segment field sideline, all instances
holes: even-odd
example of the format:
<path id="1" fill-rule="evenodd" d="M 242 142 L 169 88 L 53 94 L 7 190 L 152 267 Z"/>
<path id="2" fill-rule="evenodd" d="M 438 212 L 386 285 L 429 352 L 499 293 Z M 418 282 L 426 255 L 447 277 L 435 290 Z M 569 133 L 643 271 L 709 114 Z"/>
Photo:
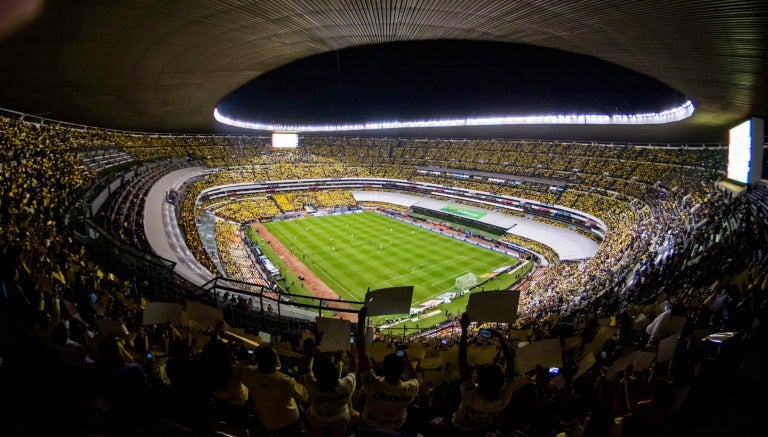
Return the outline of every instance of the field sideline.
<path id="1" fill-rule="evenodd" d="M 373 289 L 407 285 L 414 285 L 413 305 L 418 304 L 436 297 L 445 292 L 454 291 L 455 278 L 472 271 L 481 282 L 483 275 L 502 267 L 515 265 L 520 261 L 512 256 L 506 255 L 427 230 L 372 212 L 339 215 L 308 217 L 293 220 L 264 223 L 268 230 L 343 299 L 362 301 L 368 288 Z"/>

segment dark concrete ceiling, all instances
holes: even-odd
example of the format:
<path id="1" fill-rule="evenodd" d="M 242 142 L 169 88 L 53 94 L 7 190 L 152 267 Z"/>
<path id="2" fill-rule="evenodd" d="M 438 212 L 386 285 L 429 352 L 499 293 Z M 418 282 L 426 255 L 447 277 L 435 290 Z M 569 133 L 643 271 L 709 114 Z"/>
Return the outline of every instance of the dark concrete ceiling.
<path id="1" fill-rule="evenodd" d="M 35 19 L 12 32 L 0 32 L 0 107 L 60 120 L 107 128 L 149 132 L 221 133 L 237 131 L 215 123 L 211 112 L 221 99 L 251 79 L 293 61 L 329 51 L 370 44 L 415 40 L 462 39 L 520 43 L 552 48 L 591 56 L 657 79 L 691 99 L 697 110 L 691 118 L 674 124 L 646 126 L 513 126 L 478 129 L 499 137 L 585 139 L 641 142 L 726 142 L 728 128 L 748 116 L 768 116 L 768 2 L 727 0 L 540 1 L 477 0 L 467 1 L 433 0 L 264 0 L 254 1 L 220 0 L 137 1 L 117 0 L 49 0 Z M 477 128 L 432 130 L 432 135 L 475 136 Z"/>

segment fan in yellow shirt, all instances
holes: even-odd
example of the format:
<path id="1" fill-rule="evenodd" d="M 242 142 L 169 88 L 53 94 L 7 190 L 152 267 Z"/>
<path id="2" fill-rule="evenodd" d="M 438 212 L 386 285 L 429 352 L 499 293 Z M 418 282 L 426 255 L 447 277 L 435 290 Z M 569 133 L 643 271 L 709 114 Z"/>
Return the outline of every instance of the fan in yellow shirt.
<path id="1" fill-rule="evenodd" d="M 459 366 L 461 382 L 460 388 L 462 397 L 461 403 L 452 418 L 452 424 L 458 432 L 457 434 L 470 436 L 483 435 L 487 432 L 494 431 L 498 420 L 515 392 L 519 388 L 519 384 L 513 384 L 514 367 L 513 356 L 503 336 L 497 330 L 490 330 L 492 337 L 498 338 L 506 364 L 505 374 L 498 364 L 494 364 L 482 366 L 477 369 L 477 383 L 472 381 L 467 356 L 467 330 L 469 323 L 469 318 L 465 312 L 460 321 L 462 332 L 459 347 Z"/>
<path id="2" fill-rule="evenodd" d="M 371 366 L 370 359 L 366 352 L 365 337 L 365 320 L 367 312 L 366 308 L 362 307 L 359 313 L 357 336 L 356 340 L 359 362 L 358 366 L 365 392 L 365 405 L 362 416 L 364 426 L 375 429 L 396 430 L 402 429 L 406 422 L 408 406 L 416 400 L 419 392 L 419 383 L 414 369 L 406 353 L 401 356 L 393 353 L 386 356 L 382 364 L 382 370 L 383 376 L 377 376 Z M 404 370 L 406 374 L 406 380 L 400 380 Z"/>
<path id="3" fill-rule="evenodd" d="M 272 346 L 264 345 L 254 351 L 257 368 L 250 366 L 244 369 L 243 382 L 248 389 L 249 397 L 249 405 L 262 427 L 275 437 L 286 436 L 295 436 L 301 434 L 299 405 L 308 402 L 308 395 L 304 387 L 292 377 L 278 370 L 279 359 L 276 351 Z"/>

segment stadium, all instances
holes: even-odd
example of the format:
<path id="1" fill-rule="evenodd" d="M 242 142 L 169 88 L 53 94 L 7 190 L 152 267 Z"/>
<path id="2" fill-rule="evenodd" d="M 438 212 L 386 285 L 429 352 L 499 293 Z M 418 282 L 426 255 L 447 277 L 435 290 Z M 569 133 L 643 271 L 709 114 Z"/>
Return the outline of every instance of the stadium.
<path id="1" fill-rule="evenodd" d="M 764 167 L 768 9 L 761 1 L 642 1 L 614 4 L 486 1 L 449 3 L 407 0 L 402 2 L 93 2 L 8 2 L 0 26 L 0 211 L 3 241 L 0 427 L 9 435 L 424 436 L 759 435 L 765 385 L 768 190 Z M 488 374 L 496 374 L 498 387 L 488 392 Z"/>

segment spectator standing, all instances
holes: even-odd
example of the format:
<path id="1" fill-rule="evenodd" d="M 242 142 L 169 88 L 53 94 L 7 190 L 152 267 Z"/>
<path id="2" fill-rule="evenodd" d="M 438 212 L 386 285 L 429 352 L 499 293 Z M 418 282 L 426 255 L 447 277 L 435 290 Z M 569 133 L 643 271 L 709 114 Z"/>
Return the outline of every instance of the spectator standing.
<path id="1" fill-rule="evenodd" d="M 687 321 L 685 307 L 679 303 L 673 303 L 671 308 L 658 315 L 646 328 L 646 332 L 649 336 L 646 346 L 647 349 L 654 350 L 658 347 L 660 341 L 667 337 L 675 334 L 679 335 L 682 330 L 683 326 Z"/>
<path id="2" fill-rule="evenodd" d="M 263 345 L 256 349 L 254 354 L 257 368 L 250 366 L 245 369 L 243 376 L 243 382 L 249 391 L 249 405 L 256 418 L 261 429 L 256 431 L 252 435 L 267 435 L 277 437 L 289 437 L 296 436 L 301 434 L 299 405 L 308 402 L 308 396 L 305 388 L 293 378 L 279 370 L 279 358 L 275 349 L 269 345 Z"/>
<path id="3" fill-rule="evenodd" d="M 502 334 L 495 330 L 490 330 L 492 337 L 498 339 L 506 365 L 505 373 L 497 363 L 481 366 L 477 370 L 476 382 L 472 381 L 467 355 L 467 331 L 469 324 L 469 316 L 465 313 L 461 316 L 460 323 L 462 331 L 459 346 L 459 362 L 461 402 L 451 421 L 456 434 L 470 436 L 483 436 L 496 430 L 497 422 L 507 406 L 518 387 L 514 383 L 514 358 Z"/>
<path id="4" fill-rule="evenodd" d="M 217 417 L 230 425 L 247 427 L 249 414 L 247 404 L 248 398 L 248 390 L 242 382 L 242 377 L 245 367 L 235 356 L 237 349 L 224 344 L 219 338 L 215 338 L 207 343 L 201 358 L 206 376 L 210 378 L 210 388 L 214 403 L 217 408 Z M 230 345 L 235 343 L 230 341 Z"/>
<path id="5" fill-rule="evenodd" d="M 308 369 L 308 373 L 304 375 L 303 381 L 309 395 L 308 420 L 311 426 L 312 437 L 345 437 L 350 420 L 350 410 L 349 405 L 356 386 L 356 374 L 351 372 L 340 378 L 340 371 L 329 355 L 317 354 L 314 343 L 307 341 L 313 345 L 307 351 L 312 358 L 312 362 Z"/>
<path id="6" fill-rule="evenodd" d="M 381 368 L 382 376 L 377 375 L 372 367 L 371 362 L 366 350 L 365 337 L 365 324 L 367 308 L 361 307 L 359 314 L 356 342 L 359 362 L 358 366 L 365 392 L 365 406 L 363 410 L 362 421 L 364 427 L 374 430 L 395 430 L 402 431 L 406 423 L 408 407 L 416 400 L 419 392 L 419 383 L 414 369 L 406 352 L 401 357 L 395 353 L 391 353 L 384 357 Z M 405 380 L 401 380 L 404 370 L 406 374 Z"/>

